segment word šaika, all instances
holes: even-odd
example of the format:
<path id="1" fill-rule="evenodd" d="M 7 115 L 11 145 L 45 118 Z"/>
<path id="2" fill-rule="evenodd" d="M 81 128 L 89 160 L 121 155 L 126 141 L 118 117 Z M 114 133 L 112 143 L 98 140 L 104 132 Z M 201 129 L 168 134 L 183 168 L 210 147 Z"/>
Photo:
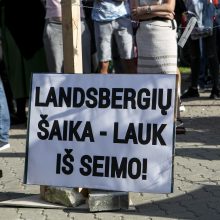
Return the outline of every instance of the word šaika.
<path id="1" fill-rule="evenodd" d="M 99 89 L 92 87 L 85 90 L 79 87 L 68 87 L 66 88 L 60 87 L 56 89 L 55 87 L 50 87 L 46 96 L 41 97 L 41 88 L 36 86 L 35 105 L 37 107 L 46 107 L 50 105 L 54 107 L 62 107 L 79 108 L 85 106 L 88 108 L 100 108 L 104 109 L 108 108 L 115 109 L 129 109 L 127 108 L 145 110 L 149 109 L 155 110 L 159 108 L 162 115 L 167 115 L 167 110 L 171 107 L 172 93 L 172 89 L 166 89 L 161 88 L 157 89 L 155 88 L 151 90 L 146 88 L 142 88 L 137 91 L 132 88 L 114 88 L 110 89 L 106 88 L 99 88 Z"/>

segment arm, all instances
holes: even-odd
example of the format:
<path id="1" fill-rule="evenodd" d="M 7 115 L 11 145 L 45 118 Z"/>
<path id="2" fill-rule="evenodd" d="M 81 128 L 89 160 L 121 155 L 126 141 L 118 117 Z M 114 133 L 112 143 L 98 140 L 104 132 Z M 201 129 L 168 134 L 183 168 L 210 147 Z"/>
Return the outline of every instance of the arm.
<path id="1" fill-rule="evenodd" d="M 133 9 L 137 8 L 139 4 L 138 5 L 138 0 L 131 0 L 130 3 L 131 9 Z"/>
<path id="2" fill-rule="evenodd" d="M 155 17 L 161 17 L 169 19 L 173 19 L 174 18 L 175 0 L 166 0 L 164 3 L 160 4 L 152 5 L 150 6 L 151 12 L 149 13 L 147 13 L 147 11 L 149 7 L 149 5 L 138 6 L 138 4 L 137 0 L 134 0 L 134 1 L 132 9 L 132 15 L 133 19 L 137 20 L 140 19 L 149 19 Z"/>

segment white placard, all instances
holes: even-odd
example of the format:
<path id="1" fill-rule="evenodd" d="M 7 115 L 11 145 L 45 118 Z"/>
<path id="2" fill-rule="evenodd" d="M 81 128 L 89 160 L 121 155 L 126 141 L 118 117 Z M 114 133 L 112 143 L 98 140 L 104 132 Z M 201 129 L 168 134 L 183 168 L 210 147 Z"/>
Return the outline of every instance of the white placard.
<path id="1" fill-rule="evenodd" d="M 197 21 L 198 20 L 194 17 L 191 17 L 187 25 L 178 42 L 178 45 L 182 48 L 183 48 L 189 37 Z"/>
<path id="2" fill-rule="evenodd" d="M 176 75 L 154 74 L 110 74 L 106 75 L 98 74 L 33 74 L 30 105 L 25 176 L 25 183 L 30 184 L 101 189 L 123 191 L 165 193 L 172 192 L 173 174 L 174 132 L 175 93 L 176 89 Z"/>

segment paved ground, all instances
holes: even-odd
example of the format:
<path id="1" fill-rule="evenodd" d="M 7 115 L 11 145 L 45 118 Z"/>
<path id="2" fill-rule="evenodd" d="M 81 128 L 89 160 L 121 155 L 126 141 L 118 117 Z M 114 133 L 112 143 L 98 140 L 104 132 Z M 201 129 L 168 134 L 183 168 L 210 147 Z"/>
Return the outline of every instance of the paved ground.
<path id="1" fill-rule="evenodd" d="M 178 135 L 176 141 L 175 162 L 174 167 L 175 171 L 174 178 L 174 193 L 165 195 L 134 193 L 130 193 L 130 197 L 136 208 L 136 211 L 101 212 L 95 213 L 91 213 L 84 211 L 61 209 L 23 208 L 21 207 L 0 207 L 0 220 L 15 220 L 19 219 L 34 220 L 65 220 L 110 219 L 108 220 L 116 219 L 121 220 L 126 219 L 154 219 L 158 220 L 163 219 L 204 219 L 216 220 L 220 219 L 220 121 L 220 100 L 216 101 L 207 99 L 209 92 L 203 92 L 198 100 L 184 101 L 186 111 L 181 114 L 188 132 L 184 135 Z M 29 186 L 22 184 L 24 167 L 26 130 L 21 127 L 15 127 L 10 132 L 10 142 L 12 147 L 8 151 L 0 152 L 0 167 L 3 171 L 4 176 L 0 180 L 0 201 L 19 197 L 23 197 L 32 194 L 39 194 L 39 186 Z"/>

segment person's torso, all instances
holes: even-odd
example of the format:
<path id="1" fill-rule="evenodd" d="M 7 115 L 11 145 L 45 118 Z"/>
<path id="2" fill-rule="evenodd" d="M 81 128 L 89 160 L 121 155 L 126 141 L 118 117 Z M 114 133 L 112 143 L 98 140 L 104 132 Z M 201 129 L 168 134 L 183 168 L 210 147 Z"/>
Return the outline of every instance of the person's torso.
<path id="1" fill-rule="evenodd" d="M 61 2 L 61 0 L 46 0 L 46 19 L 56 17 L 62 17 Z"/>
<path id="2" fill-rule="evenodd" d="M 61 18 L 62 16 L 62 11 L 61 0 L 46 0 L 46 14 L 45 18 L 47 19 L 59 17 Z M 86 17 L 84 15 L 83 7 L 80 7 L 80 14 L 81 18 L 82 18 Z"/>
<path id="3" fill-rule="evenodd" d="M 208 36 L 213 33 L 212 32 L 214 17 L 216 13 L 216 11 L 215 7 L 213 3 L 208 1 L 209 0 L 186 0 L 186 6 L 188 14 L 188 20 L 192 17 L 196 17 L 197 21 L 196 25 L 193 30 L 191 34 L 191 38 L 193 39 L 197 39 L 200 37 L 204 37 Z"/>
<path id="4" fill-rule="evenodd" d="M 101 1 L 103 0 L 96 0 L 94 3 L 94 7 L 92 13 L 92 19 L 96 21 L 111 21 L 121 17 L 129 16 L 130 12 L 128 1 L 123 1 L 107 0 Z"/>

